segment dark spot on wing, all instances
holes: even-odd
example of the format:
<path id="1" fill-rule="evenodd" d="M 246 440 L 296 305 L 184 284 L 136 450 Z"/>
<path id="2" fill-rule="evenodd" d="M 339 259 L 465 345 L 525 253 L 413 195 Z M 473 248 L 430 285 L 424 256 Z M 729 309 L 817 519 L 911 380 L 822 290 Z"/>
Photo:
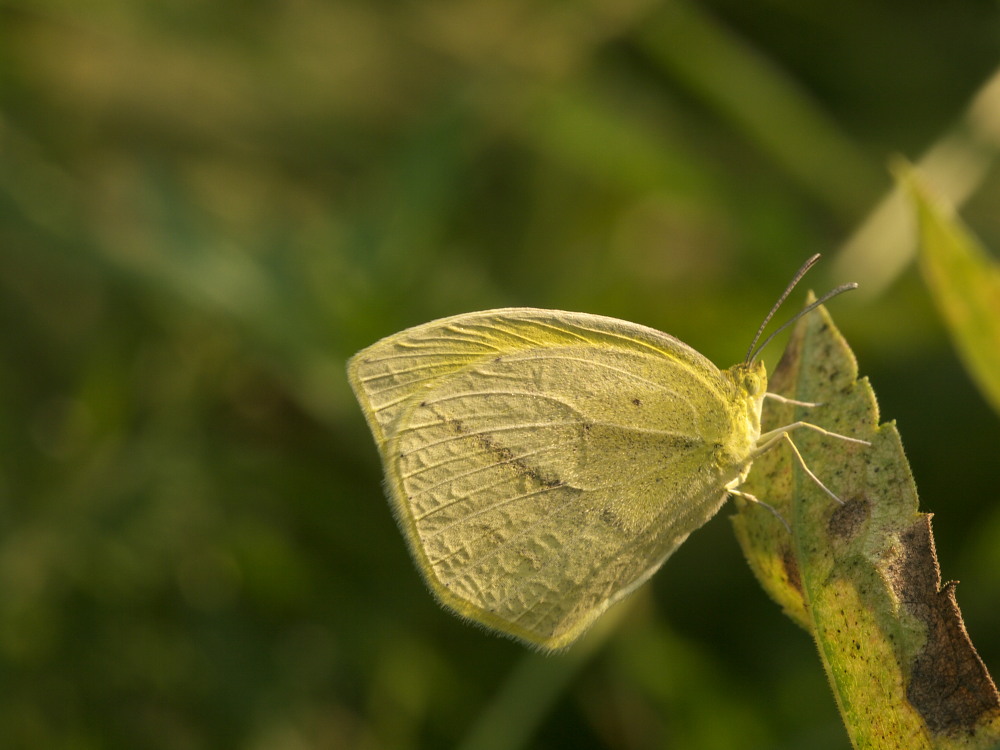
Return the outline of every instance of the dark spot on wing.
<path id="1" fill-rule="evenodd" d="M 632 402 L 635 406 L 640 406 L 642 401 L 638 398 L 634 398 L 633 397 Z"/>
<path id="2" fill-rule="evenodd" d="M 600 519 L 607 525 L 617 529 L 623 529 L 624 525 L 619 515 L 615 511 L 610 508 L 605 507 L 600 510 Z"/>
<path id="3" fill-rule="evenodd" d="M 470 434 L 486 451 L 493 455 L 497 464 L 505 464 L 512 467 L 519 473 L 530 478 L 543 487 L 552 488 L 564 486 L 565 482 L 561 478 L 544 475 L 541 470 L 530 465 L 525 459 L 516 457 L 512 450 L 494 439 L 490 435 L 479 432 Z M 448 418 L 443 421 L 459 435 L 466 435 L 468 431 L 461 419 Z"/>

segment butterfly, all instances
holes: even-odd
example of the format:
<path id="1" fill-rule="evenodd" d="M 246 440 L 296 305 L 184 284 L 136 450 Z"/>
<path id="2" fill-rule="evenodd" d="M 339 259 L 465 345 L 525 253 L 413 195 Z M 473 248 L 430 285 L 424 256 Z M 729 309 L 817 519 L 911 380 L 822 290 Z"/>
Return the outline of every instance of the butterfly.
<path id="1" fill-rule="evenodd" d="M 609 607 L 646 582 L 689 535 L 715 515 L 730 494 L 761 502 L 740 490 L 757 455 L 785 442 L 810 477 L 836 501 L 837 497 L 807 468 L 788 434 L 803 427 L 854 442 L 862 442 L 801 421 L 761 435 L 761 408 L 767 394 L 767 374 L 758 354 L 777 333 L 830 298 L 857 286 L 845 283 L 805 308 L 758 346 L 765 326 L 818 256 L 803 264 L 761 325 L 744 361 L 724 370 L 675 337 L 638 324 L 591 314 L 528 308 L 495 309 L 436 320 L 386 337 L 355 355 L 348 363 L 349 380 L 380 451 L 391 506 L 419 571 L 442 604 L 465 618 L 543 649 L 559 649 L 572 643 Z"/>

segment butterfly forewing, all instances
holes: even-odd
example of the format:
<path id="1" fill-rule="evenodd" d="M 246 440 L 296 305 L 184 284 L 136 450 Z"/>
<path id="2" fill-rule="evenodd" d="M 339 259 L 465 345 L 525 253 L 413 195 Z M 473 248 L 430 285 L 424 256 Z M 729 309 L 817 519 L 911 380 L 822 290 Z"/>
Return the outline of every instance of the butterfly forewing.
<path id="1" fill-rule="evenodd" d="M 441 600 L 464 616 L 541 646 L 556 648 L 571 641 L 611 604 L 646 579 L 691 532 L 716 512 L 724 499 L 724 485 L 743 468 L 720 459 L 720 447 L 729 445 L 738 426 L 732 381 L 705 358 L 672 337 L 638 325 L 592 315 L 527 309 L 507 309 L 457 316 L 410 329 L 383 340 L 358 354 L 350 364 L 350 378 L 381 449 L 394 509 L 422 573 Z"/>

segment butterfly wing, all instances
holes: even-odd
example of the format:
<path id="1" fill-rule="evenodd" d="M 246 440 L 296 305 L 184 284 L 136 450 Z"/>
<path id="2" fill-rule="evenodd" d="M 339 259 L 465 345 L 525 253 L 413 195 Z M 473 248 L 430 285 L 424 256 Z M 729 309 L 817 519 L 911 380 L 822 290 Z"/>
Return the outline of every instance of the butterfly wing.
<path id="1" fill-rule="evenodd" d="M 358 353 L 349 364 L 349 378 L 381 451 L 392 506 L 421 572 L 440 600 L 463 616 L 545 648 L 560 648 L 575 639 L 608 607 L 648 578 L 690 533 L 713 515 L 725 499 L 725 486 L 742 468 L 720 459 L 720 449 L 738 428 L 732 382 L 702 355 L 672 337 L 646 327 L 594 315 L 514 307 L 441 319 L 391 336 Z"/>

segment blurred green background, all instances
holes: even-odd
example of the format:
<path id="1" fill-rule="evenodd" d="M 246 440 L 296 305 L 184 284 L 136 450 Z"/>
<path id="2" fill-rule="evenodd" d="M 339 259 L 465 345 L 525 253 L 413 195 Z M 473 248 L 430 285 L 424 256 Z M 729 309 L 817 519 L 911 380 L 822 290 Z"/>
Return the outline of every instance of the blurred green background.
<path id="1" fill-rule="evenodd" d="M 604 639 L 547 659 L 461 622 L 438 608 L 414 571 L 382 493 L 378 455 L 345 380 L 344 362 L 352 352 L 402 328 L 449 314 L 512 304 L 609 314 L 670 331 L 724 367 L 741 358 L 756 326 L 795 268 L 813 251 L 828 254 L 808 284 L 819 290 L 852 279 L 867 287 L 830 305 L 879 396 L 883 419 L 897 419 L 926 510 L 932 511 L 944 578 L 962 580 L 957 594 L 973 641 L 994 673 L 1000 672 L 1000 518 L 996 478 L 1000 424 L 959 366 L 914 265 L 906 261 L 906 222 L 889 221 L 883 241 L 843 246 L 891 187 L 887 159 L 897 152 L 916 159 L 941 142 L 965 144 L 943 162 L 968 178 L 965 217 L 990 248 L 1000 247 L 1000 179 L 991 169 L 997 108 L 977 94 L 1000 63 L 1000 8 L 994 3 L 587 0 L 266 1 L 0 0 L 0 726 L 2 748 L 480 748 L 844 748 L 848 743 L 811 642 L 760 590 L 743 561 L 723 510 L 605 628 Z M 905 254 L 884 264 L 882 253 L 895 242 Z"/>

